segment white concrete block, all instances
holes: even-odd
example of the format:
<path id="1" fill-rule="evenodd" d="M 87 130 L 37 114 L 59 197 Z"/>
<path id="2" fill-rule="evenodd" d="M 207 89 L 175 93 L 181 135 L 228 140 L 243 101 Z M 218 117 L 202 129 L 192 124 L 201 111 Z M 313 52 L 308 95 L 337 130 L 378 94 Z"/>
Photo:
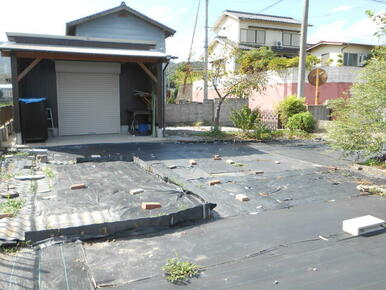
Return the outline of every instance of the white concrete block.
<path id="1" fill-rule="evenodd" d="M 130 190 L 130 194 L 133 195 L 139 194 L 145 191 L 143 190 L 145 189 L 139 188 L 135 189 Z"/>
<path id="2" fill-rule="evenodd" d="M 343 231 L 344 231 L 354 236 L 358 236 L 359 235 L 364 234 L 383 229 L 382 223 L 383 224 L 386 222 L 383 220 L 370 215 L 366 215 L 366 216 L 359 217 L 351 219 L 345 220 L 343 221 L 342 226 Z"/>

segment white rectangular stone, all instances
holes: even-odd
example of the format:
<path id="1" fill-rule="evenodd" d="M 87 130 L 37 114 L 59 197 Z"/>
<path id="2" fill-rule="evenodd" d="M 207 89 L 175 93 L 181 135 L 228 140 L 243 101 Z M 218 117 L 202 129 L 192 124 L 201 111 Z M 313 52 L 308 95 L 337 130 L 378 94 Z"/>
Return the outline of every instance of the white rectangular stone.
<path id="1" fill-rule="evenodd" d="M 243 202 L 249 201 L 249 197 L 243 194 L 237 194 L 235 198 L 240 201 Z"/>
<path id="2" fill-rule="evenodd" d="M 143 190 L 145 189 L 138 188 L 136 189 L 134 189 L 130 190 L 130 194 L 133 195 L 139 194 L 145 191 Z"/>
<path id="3" fill-rule="evenodd" d="M 383 229 L 382 225 L 386 222 L 383 220 L 370 215 L 366 215 L 366 216 L 359 217 L 351 219 L 345 220 L 343 221 L 342 226 L 343 231 L 344 231 L 354 236 L 358 236 L 359 235 L 368 233 L 382 229 Z"/>

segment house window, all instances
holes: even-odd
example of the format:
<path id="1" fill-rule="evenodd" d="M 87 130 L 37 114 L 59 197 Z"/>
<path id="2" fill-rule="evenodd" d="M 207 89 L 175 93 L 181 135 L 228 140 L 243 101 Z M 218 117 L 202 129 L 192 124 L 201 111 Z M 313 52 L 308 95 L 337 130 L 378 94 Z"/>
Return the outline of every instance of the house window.
<path id="1" fill-rule="evenodd" d="M 321 64 L 323 65 L 328 64 L 330 57 L 330 53 L 324 53 L 326 54 L 322 54 L 321 57 Z"/>
<path id="2" fill-rule="evenodd" d="M 296 33 L 293 33 L 283 32 L 283 45 L 285 46 L 289 46 L 298 47 L 300 42 L 300 35 Z"/>
<path id="3" fill-rule="evenodd" d="M 265 31 L 263 30 L 244 29 L 241 29 L 241 34 L 240 32 L 241 37 L 240 38 L 241 42 L 249 43 L 264 44 L 265 42 Z"/>
<path id="4" fill-rule="evenodd" d="M 356 53 L 344 53 L 344 63 L 343 61 L 344 66 L 358 66 L 358 54 Z"/>

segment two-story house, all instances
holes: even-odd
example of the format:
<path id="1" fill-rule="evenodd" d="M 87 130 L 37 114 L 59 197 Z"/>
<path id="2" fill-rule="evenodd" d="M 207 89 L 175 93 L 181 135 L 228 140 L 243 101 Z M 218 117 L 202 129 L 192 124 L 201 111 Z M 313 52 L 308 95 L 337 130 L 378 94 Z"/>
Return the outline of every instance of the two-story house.
<path id="1" fill-rule="evenodd" d="M 344 42 L 325 41 L 321 41 L 307 48 L 307 53 L 313 55 L 317 57 L 321 60 L 320 66 L 351 66 L 358 67 L 363 66 L 371 51 L 375 45 Z"/>
<path id="2" fill-rule="evenodd" d="M 225 10 L 214 25 L 213 30 L 216 35 L 210 45 L 211 49 L 211 55 L 210 60 L 221 58 L 225 51 L 230 49 L 237 48 L 244 50 L 249 50 L 265 46 L 270 48 L 279 55 L 287 57 L 292 57 L 299 54 L 299 45 L 300 39 L 301 21 L 295 19 L 290 17 L 267 15 L 229 10 Z M 236 66 L 235 59 L 230 59 L 227 65 L 227 69 L 234 70 Z"/>
<path id="3" fill-rule="evenodd" d="M 165 39 L 173 35 L 176 31 L 127 6 L 123 1 L 119 6 L 66 23 L 66 36 L 18 33 L 7 33 L 8 41 L 0 46 L 2 56 L 10 57 L 11 61 L 14 113 L 14 128 L 18 142 L 27 141 L 28 125 L 23 120 L 23 111 L 19 111 L 19 99 L 32 98 L 46 98 L 45 105 L 53 114 L 53 131 L 61 136 L 72 135 L 107 134 L 127 133 L 129 128 L 137 123 L 151 125 L 155 136 L 158 128 L 163 128 L 164 120 L 164 80 L 163 71 L 170 58 L 165 52 Z"/>

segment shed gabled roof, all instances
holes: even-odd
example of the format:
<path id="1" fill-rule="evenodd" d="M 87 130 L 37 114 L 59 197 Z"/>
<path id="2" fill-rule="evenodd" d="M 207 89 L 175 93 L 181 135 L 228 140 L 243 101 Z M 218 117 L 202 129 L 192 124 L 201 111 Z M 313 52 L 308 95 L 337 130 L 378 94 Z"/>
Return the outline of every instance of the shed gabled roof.
<path id="1" fill-rule="evenodd" d="M 115 13 L 123 11 L 127 12 L 159 28 L 164 31 L 165 31 L 166 37 L 173 36 L 176 31 L 169 27 L 160 23 L 133 9 L 129 7 L 123 2 L 119 6 L 94 14 L 66 23 L 66 35 L 75 35 L 75 27 L 80 24 L 93 20 L 97 18 Z"/>

